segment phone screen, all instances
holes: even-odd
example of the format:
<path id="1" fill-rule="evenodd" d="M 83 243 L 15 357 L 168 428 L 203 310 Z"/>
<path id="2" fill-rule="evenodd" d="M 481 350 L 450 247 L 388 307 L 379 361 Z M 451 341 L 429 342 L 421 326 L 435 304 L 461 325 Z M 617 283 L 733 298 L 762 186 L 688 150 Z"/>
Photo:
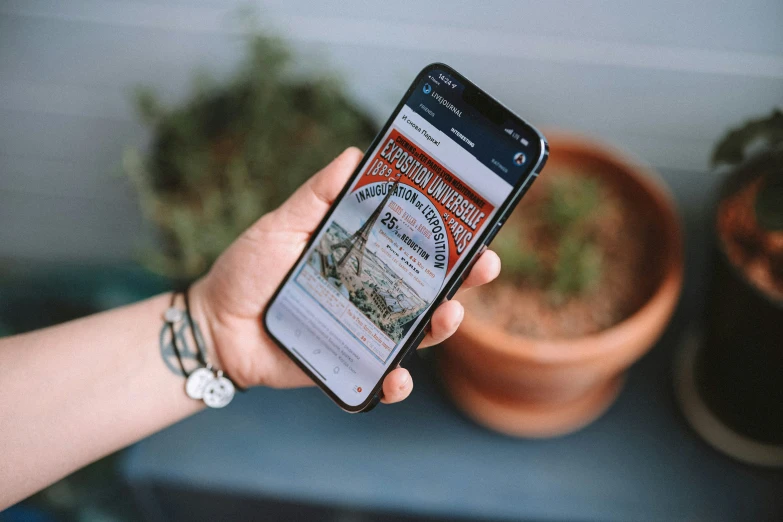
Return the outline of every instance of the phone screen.
<path id="1" fill-rule="evenodd" d="M 340 401 L 350 407 L 363 404 L 448 283 L 464 264 L 480 237 L 512 193 L 535 175 L 532 171 L 540 156 L 540 137 L 516 120 L 491 121 L 465 99 L 465 83 L 445 70 L 425 68 L 368 154 L 342 197 L 268 307 L 265 318 L 269 333 Z"/>

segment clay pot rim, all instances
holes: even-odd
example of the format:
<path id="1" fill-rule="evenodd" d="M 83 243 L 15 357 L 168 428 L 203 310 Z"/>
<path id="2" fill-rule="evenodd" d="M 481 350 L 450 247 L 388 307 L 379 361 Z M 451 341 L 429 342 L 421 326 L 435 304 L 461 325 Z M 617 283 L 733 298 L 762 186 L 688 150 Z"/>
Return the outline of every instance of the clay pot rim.
<path id="1" fill-rule="evenodd" d="M 553 339 L 525 337 L 512 334 L 488 321 L 482 321 L 466 313 L 460 328 L 466 336 L 481 339 L 483 348 L 513 358 L 530 358 L 541 364 L 553 364 L 574 363 L 587 359 L 600 358 L 626 344 L 628 339 L 637 337 L 637 331 L 646 329 L 646 317 L 652 315 L 667 320 L 679 297 L 683 281 L 683 247 L 680 222 L 672 194 L 657 173 L 640 160 L 607 144 L 577 134 L 554 130 L 545 132 L 545 136 L 559 149 L 568 149 L 573 153 L 585 155 L 602 162 L 612 164 L 631 178 L 650 198 L 659 211 L 658 217 L 667 246 L 664 271 L 660 283 L 646 303 L 624 320 L 600 332 L 579 337 Z"/>

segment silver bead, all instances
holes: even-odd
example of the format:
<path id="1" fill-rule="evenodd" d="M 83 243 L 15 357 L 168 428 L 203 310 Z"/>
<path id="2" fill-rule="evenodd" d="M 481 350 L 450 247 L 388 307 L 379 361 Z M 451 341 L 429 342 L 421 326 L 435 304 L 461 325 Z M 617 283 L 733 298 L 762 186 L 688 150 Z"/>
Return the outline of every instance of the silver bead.
<path id="1" fill-rule="evenodd" d="M 186 381 L 186 392 L 189 397 L 195 400 L 199 400 L 204 398 L 205 388 L 216 379 L 212 371 L 206 368 L 198 368 L 189 375 Z"/>
<path id="2" fill-rule="evenodd" d="M 209 382 L 204 390 L 204 394 L 203 399 L 206 405 L 211 408 L 221 408 L 229 404 L 235 395 L 235 388 L 232 382 L 227 378 L 223 376 L 219 372 L 218 376 L 213 381 Z"/>

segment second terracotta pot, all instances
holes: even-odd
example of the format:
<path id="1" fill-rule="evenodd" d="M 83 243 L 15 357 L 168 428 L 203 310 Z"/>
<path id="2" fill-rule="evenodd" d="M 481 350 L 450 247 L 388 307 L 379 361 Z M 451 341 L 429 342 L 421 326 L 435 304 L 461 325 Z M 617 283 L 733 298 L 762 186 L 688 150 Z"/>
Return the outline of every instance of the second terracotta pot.
<path id="1" fill-rule="evenodd" d="M 459 331 L 448 340 L 438 356 L 443 382 L 453 400 L 470 418 L 492 429 L 515 436 L 542 437 L 558 435 L 578 429 L 599 416 L 612 402 L 621 388 L 624 371 L 656 342 L 669 320 L 679 297 L 683 276 L 682 243 L 679 222 L 670 195 L 653 173 L 605 145 L 579 137 L 548 132 L 552 155 L 544 172 L 562 168 L 594 172 L 608 183 L 620 187 L 625 197 L 632 198 L 636 211 L 645 213 L 655 254 L 650 260 L 649 270 L 638 276 L 654 278 L 653 291 L 649 298 L 636 312 L 618 324 L 597 334 L 567 339 L 536 339 L 512 335 L 498 325 L 477 319 L 468 310 Z"/>

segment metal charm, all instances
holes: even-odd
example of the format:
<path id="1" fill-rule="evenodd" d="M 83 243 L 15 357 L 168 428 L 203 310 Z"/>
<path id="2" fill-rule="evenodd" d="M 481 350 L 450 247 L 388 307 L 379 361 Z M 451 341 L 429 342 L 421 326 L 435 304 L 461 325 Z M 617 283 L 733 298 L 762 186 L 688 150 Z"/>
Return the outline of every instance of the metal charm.
<path id="1" fill-rule="evenodd" d="M 186 394 L 191 398 L 197 400 L 204 399 L 206 387 L 216 379 L 211 369 L 201 367 L 195 370 L 189 375 L 186 381 Z"/>
<path id="2" fill-rule="evenodd" d="M 219 371 L 216 378 L 209 382 L 204 390 L 203 399 L 205 404 L 211 408 L 221 408 L 229 404 L 233 398 L 235 393 L 235 388 L 232 382 Z"/>
<path id="3" fill-rule="evenodd" d="M 182 320 L 184 316 L 183 311 L 174 307 L 169 307 L 166 311 L 164 315 L 164 320 L 168 323 L 176 323 Z"/>

